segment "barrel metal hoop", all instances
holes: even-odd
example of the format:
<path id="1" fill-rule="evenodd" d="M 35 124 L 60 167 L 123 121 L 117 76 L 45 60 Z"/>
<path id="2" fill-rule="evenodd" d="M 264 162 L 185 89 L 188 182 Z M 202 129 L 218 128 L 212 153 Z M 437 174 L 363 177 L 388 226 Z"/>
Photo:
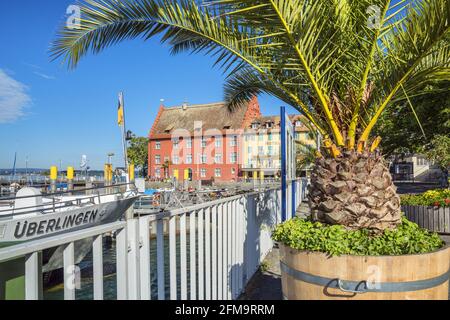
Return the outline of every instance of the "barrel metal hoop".
<path id="1" fill-rule="evenodd" d="M 293 269 L 283 262 L 280 262 L 280 266 L 282 271 L 296 279 L 305 282 L 329 288 L 334 288 L 346 292 L 358 293 L 375 292 L 400 292 L 417 291 L 435 287 L 449 280 L 450 274 L 450 269 L 445 273 L 436 277 L 428 279 L 404 282 L 379 282 L 369 286 L 365 280 L 359 281 L 343 280 L 336 278 L 334 279 L 311 274 L 296 270 Z"/>

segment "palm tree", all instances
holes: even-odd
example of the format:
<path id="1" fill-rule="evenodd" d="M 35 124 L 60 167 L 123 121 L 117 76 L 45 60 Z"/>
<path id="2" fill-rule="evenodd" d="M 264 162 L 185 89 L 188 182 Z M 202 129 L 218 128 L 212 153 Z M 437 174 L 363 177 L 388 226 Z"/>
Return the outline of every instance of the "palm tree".
<path id="1" fill-rule="evenodd" d="M 71 67 L 75 67 L 81 58 L 89 53 L 97 53 L 116 43 L 135 38 L 146 40 L 160 34 L 161 41 L 170 45 L 173 54 L 184 51 L 203 52 L 212 56 L 228 75 L 224 90 L 227 103 L 232 110 L 255 95 L 264 92 L 275 96 L 294 107 L 316 127 L 324 139 L 312 175 L 309 197 L 314 219 L 355 229 L 364 227 L 379 232 L 387 228 L 395 228 L 401 221 L 399 200 L 389 172 L 378 149 L 381 138 L 370 135 L 383 111 L 391 105 L 424 93 L 427 84 L 449 78 L 449 26 L 450 0 L 215 0 L 199 3 L 193 0 L 143 0 L 139 1 L 85 0 L 80 2 L 82 17 L 78 28 L 63 26 L 51 48 L 54 59 L 60 57 Z"/>
<path id="2" fill-rule="evenodd" d="M 169 160 L 165 160 L 161 167 L 163 168 L 163 171 L 164 179 L 167 179 L 169 174 L 169 169 L 171 164 Z"/>

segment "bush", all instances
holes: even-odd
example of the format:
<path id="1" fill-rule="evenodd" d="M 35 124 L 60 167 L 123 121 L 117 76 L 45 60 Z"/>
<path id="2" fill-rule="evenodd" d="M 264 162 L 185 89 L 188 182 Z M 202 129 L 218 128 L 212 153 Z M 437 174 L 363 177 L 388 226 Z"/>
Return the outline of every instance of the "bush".
<path id="1" fill-rule="evenodd" d="M 346 254 L 353 255 L 370 255 L 374 256 L 383 255 L 398 255 L 424 253 L 431 252 L 443 247 L 445 244 L 436 233 L 432 233 L 424 229 L 420 228 L 417 224 L 410 221 L 403 217 L 401 226 L 400 224 L 396 230 L 385 230 L 383 234 L 376 236 L 371 236 L 368 230 L 363 229 L 355 231 L 349 230 L 340 225 L 328 225 L 318 222 L 313 222 L 305 219 L 295 218 L 277 226 L 272 236 L 275 241 L 280 242 L 295 249 L 301 250 L 322 252 L 333 256 Z"/>
<path id="2" fill-rule="evenodd" d="M 435 190 L 430 190 L 422 194 L 410 195 L 401 195 L 401 205 L 415 205 L 430 206 L 445 207 L 450 206 L 450 189 L 437 189 Z"/>

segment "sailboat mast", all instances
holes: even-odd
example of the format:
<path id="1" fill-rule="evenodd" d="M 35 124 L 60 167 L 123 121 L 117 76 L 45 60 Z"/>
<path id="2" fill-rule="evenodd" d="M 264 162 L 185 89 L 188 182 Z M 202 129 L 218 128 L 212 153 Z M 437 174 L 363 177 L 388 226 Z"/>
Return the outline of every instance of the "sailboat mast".
<path id="1" fill-rule="evenodd" d="M 14 181 L 16 174 L 16 164 L 17 156 L 17 152 L 15 152 L 13 167 L 12 172 L 12 180 Z"/>

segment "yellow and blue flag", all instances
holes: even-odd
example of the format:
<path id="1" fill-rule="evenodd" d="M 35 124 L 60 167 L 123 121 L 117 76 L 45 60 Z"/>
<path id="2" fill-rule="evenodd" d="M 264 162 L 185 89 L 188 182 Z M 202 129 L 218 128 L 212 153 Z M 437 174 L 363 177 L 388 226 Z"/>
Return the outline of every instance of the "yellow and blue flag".
<path id="1" fill-rule="evenodd" d="M 119 126 L 123 126 L 124 124 L 124 111 L 123 98 L 123 94 L 121 93 L 119 93 L 118 114 L 118 124 Z"/>

